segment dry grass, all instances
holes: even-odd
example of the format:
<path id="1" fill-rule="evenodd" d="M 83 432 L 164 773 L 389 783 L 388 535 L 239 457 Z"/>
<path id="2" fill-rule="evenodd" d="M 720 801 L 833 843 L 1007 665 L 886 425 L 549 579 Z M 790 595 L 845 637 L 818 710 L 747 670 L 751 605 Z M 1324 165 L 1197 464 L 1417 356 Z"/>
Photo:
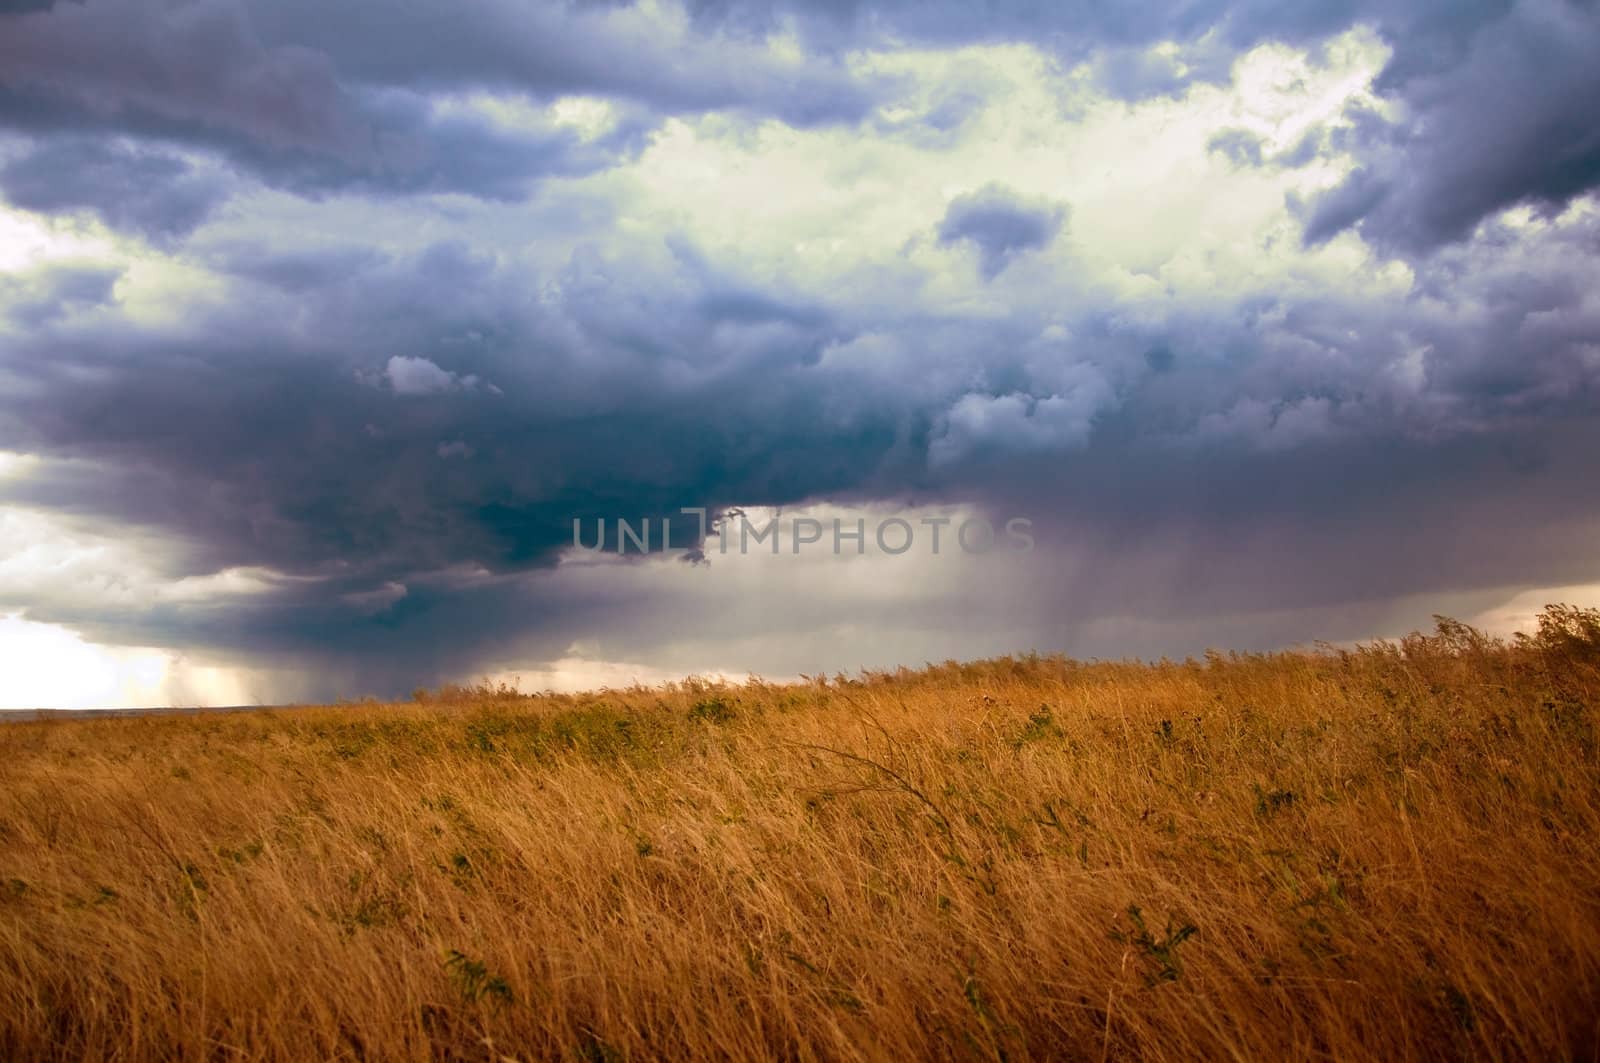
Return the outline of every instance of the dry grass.
<path id="1" fill-rule="evenodd" d="M 1236 656 L 1153 666 L 1028 658 L 792 686 L 704 686 L 528 699 L 463 691 L 427 704 L 14 724 L 0 731 L 0 1056 L 12 1058 L 995 1058 L 1594 1057 L 1600 1038 L 1600 784 L 1596 746 L 1600 616 L 1555 609 L 1538 638 L 1504 646 L 1446 622 L 1437 635 L 1346 653 Z"/>

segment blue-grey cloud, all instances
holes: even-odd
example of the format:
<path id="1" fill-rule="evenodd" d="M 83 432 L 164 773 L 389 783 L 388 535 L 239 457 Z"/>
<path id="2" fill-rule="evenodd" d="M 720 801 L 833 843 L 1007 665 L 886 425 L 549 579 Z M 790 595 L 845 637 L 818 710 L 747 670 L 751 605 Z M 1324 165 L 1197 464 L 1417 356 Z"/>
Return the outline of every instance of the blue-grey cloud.
<path id="1" fill-rule="evenodd" d="M 618 25 L 601 11 L 504 4 L 410 6 L 401 14 L 386 5 L 249 4 L 235 0 L 197 0 L 179 5 L 142 0 L 109 0 L 0 16 L 0 126 L 46 138 L 32 169 L 43 170 L 65 150 L 47 142 L 53 133 L 118 134 L 219 152 L 242 172 L 303 194 L 349 191 L 402 194 L 456 192 L 498 199 L 521 198 L 539 178 L 594 172 L 638 151 L 661 115 L 724 110 L 801 125 L 861 120 L 874 106 L 874 92 L 830 63 L 783 63 L 752 47 L 730 63 L 703 44 L 699 63 L 667 51 L 645 25 Z M 605 135 L 587 142 L 565 127 L 503 128 L 483 117 L 440 110 L 448 94 L 500 90 L 540 103 L 565 95 L 593 93 L 616 101 L 620 117 Z"/>
<path id="2" fill-rule="evenodd" d="M 1072 9 L 1018 2 L 986 5 L 981 16 L 964 3 L 752 1 L 689 2 L 694 31 L 671 43 L 629 4 L 411 4 L 402 15 L 380 6 L 202 0 L 176 5 L 118 0 L 97 4 L 26 5 L 0 17 L 0 124 L 34 134 L 110 130 L 222 152 L 234 165 L 282 187 L 313 195 L 344 189 L 397 193 L 462 192 L 499 199 L 519 198 L 542 177 L 593 172 L 636 153 L 663 116 L 721 111 L 806 125 L 864 122 L 898 92 L 892 83 L 851 74 L 841 58 L 851 48 L 1025 41 L 1070 62 L 1091 62 L 1101 89 L 1130 100 L 1180 93 L 1193 82 L 1223 83 L 1240 51 L 1269 39 L 1309 45 L 1355 25 L 1371 24 L 1394 50 L 1378 88 L 1406 111 L 1362 156 L 1350 183 L 1305 208 L 1309 243 L 1355 225 L 1384 247 L 1412 254 L 1460 237 L 1496 209 L 1523 201 L 1556 209 L 1596 185 L 1595 125 L 1585 101 L 1596 94 L 1597 15 L 1592 5 L 1556 0 L 1495 0 L 1443 7 L 1430 2 L 1285 5 L 1224 1 Z M 480 118 L 440 113 L 442 96 L 480 90 L 509 93 L 537 102 L 588 93 L 617 102 L 624 114 L 600 142 L 579 142 L 568 129 L 502 129 Z M 935 139 L 961 123 L 976 97 L 957 92 L 917 117 L 911 132 Z M 805 49 L 798 59 L 766 49 L 769 36 L 795 28 Z M 1307 161 L 1318 145 L 1308 140 L 1285 165 Z"/>
<path id="3" fill-rule="evenodd" d="M 944 245 L 969 244 L 978 251 L 980 274 L 991 281 L 1022 253 L 1046 247 L 1056 238 L 1067 218 L 1068 210 L 1064 205 L 1031 203 L 1001 185 L 990 185 L 975 192 L 956 197 L 950 203 L 937 231 L 939 242 Z"/>
<path id="4" fill-rule="evenodd" d="M 46 11 L 55 5 L 59 0 L 0 0 L 0 16 L 15 15 L 20 15 Z"/>
<path id="5" fill-rule="evenodd" d="M 1187 621 L 1331 604 L 1369 618 L 1391 597 L 1592 577 L 1599 510 L 1583 487 L 1596 435 L 1596 222 L 1583 212 L 1531 229 L 1495 217 L 1511 203 L 1556 210 L 1593 187 L 1593 9 L 1579 4 L 1185 4 L 1044 8 L 1032 3 L 692 3 L 688 35 L 663 44 L 629 5 L 143 4 L 125 0 L 0 13 L 0 121 L 9 131 L 0 196 L 42 214 L 88 213 L 158 245 L 147 269 L 203 272 L 210 287 L 169 315 L 117 302 L 123 267 L 66 260 L 19 268 L 0 285 L 0 449 L 40 455 L 41 468 L 0 482 L 4 503 L 155 538 L 165 581 L 243 566 L 272 572 L 271 588 L 241 599 L 94 602 L 40 591 L 0 602 L 113 641 L 302 658 L 390 691 L 457 676 L 489 647 L 553 656 L 585 625 L 663 641 L 683 629 L 686 603 L 550 582 L 575 519 L 665 517 L 685 506 L 956 501 L 1034 517 L 1047 565 L 1011 608 L 1031 630 L 1067 646 L 1078 617 L 1175 614 Z M 1409 287 L 1371 272 L 1315 287 L 1271 235 L 1259 276 L 1187 280 L 1189 267 L 1096 277 L 1066 231 L 1071 184 L 1047 202 L 993 184 L 911 217 L 876 250 L 839 215 L 840 277 L 817 277 L 756 237 L 704 251 L 688 221 L 604 171 L 639 154 L 671 116 L 723 113 L 738 136 L 832 124 L 891 139 L 890 151 L 978 153 L 975 118 L 1007 87 L 980 81 L 918 87 L 914 105 L 881 110 L 900 88 L 856 73 L 847 58 L 862 48 L 1023 40 L 1088 69 L 1093 90 L 1132 101 L 1226 81 L 1231 57 L 1264 39 L 1311 44 L 1367 21 L 1394 50 L 1378 88 L 1397 118 L 1358 108 L 1276 153 L 1237 128 L 1208 143 L 1236 166 L 1297 167 L 1331 154 L 1355 160 L 1350 178 L 1298 207 L 1312 244 L 1354 227 L 1376 248 L 1413 257 Z M 570 93 L 603 97 L 615 121 L 592 136 L 551 120 L 543 105 Z M 750 618 L 710 609 L 694 623 L 707 637 L 735 637 Z M 520 106 L 512 121 L 462 102 L 481 90 Z M 764 624 L 817 622 L 819 603 L 796 601 Z M 953 256 L 926 252 L 931 242 L 973 254 L 978 279 Z M 892 601 L 862 606 L 862 623 L 905 611 Z M 769 36 L 791 28 L 798 47 L 766 48 Z M 709 165 L 703 195 L 721 195 Z"/>
<path id="6" fill-rule="evenodd" d="M 522 574 L 547 569 L 571 539 L 571 519 L 674 515 L 681 506 L 786 505 L 813 499 L 961 498 L 1033 515 L 1053 545 L 1099 559 L 1100 576 L 1074 576 L 1073 608 L 1258 608 L 1292 597 L 1303 603 L 1459 588 L 1461 558 L 1474 558 L 1474 579 L 1570 578 L 1592 559 L 1579 534 L 1595 514 L 1569 487 L 1597 399 L 1587 358 L 1600 322 L 1566 274 L 1593 235 L 1579 230 L 1547 250 L 1549 265 L 1534 276 L 1444 257 L 1419 279 L 1420 289 L 1485 307 L 1467 320 L 1335 297 L 1153 316 L 1111 308 L 1073 320 L 1070 341 L 1040 340 L 1042 320 L 1027 311 L 1004 323 L 900 307 L 896 326 L 919 359 L 907 376 L 864 374 L 805 353 L 862 334 L 877 320 L 782 289 L 730 288 L 715 261 L 672 273 L 693 246 L 632 262 L 579 255 L 555 275 L 448 243 L 411 255 L 336 250 L 282 262 L 238 247 L 227 253 L 236 288 L 177 332 L 120 321 L 37 315 L 6 346 L 6 372 L 22 386 L 0 408 L 0 447 L 75 459 L 70 467 L 6 483 L 7 503 L 155 530 L 183 547 L 182 573 L 261 565 L 294 578 L 274 592 L 218 610 L 167 604 L 132 614 L 33 600 L 29 615 L 75 624 L 105 637 L 345 659 L 412 646 L 427 676 L 465 666 L 512 634 L 559 653 L 561 632 L 632 607 L 600 597 L 544 602 Z M 1481 494 L 1518 498 L 1515 521 L 1548 526 L 1548 552 L 1494 563 L 1485 543 L 1510 530 L 1484 513 L 1474 538 L 1454 527 L 1463 504 Z M 1195 565 L 1231 574 L 1191 586 L 1193 602 L 1175 604 L 1129 560 L 1173 556 L 1175 535 Z M 1457 545 L 1422 566 L 1409 554 L 1422 529 Z M 1426 350 L 1413 383 L 1386 376 L 1409 344 Z M 1273 573 L 1269 581 L 1245 578 L 1251 562 Z M 450 572 L 483 572 L 463 585 Z"/>
<path id="7" fill-rule="evenodd" d="M 20 278 L 0 275 L 0 315 L 27 329 L 38 328 L 74 311 L 104 306 L 114 302 L 113 289 L 122 273 L 122 269 L 97 266 L 55 266 Z"/>
<path id="8" fill-rule="evenodd" d="M 1452 39 L 1442 54 L 1423 56 L 1403 51 L 1380 79 L 1379 88 L 1405 106 L 1400 116 L 1358 153 L 1359 167 L 1346 181 L 1309 205 L 1305 240 L 1314 244 L 1356 226 L 1366 240 L 1386 249 L 1415 255 L 1469 236 L 1479 222 L 1504 208 L 1524 203 L 1550 213 L 1600 185 L 1600 119 L 1590 101 L 1600 96 L 1600 12 L 1592 5 L 1553 0 L 1525 0 L 1492 22 Z"/>
<path id="9" fill-rule="evenodd" d="M 168 243 L 193 231 L 227 195 L 225 179 L 198 173 L 190 163 L 171 154 L 83 137 L 48 140 L 36 150 L 0 168 L 0 195 L 17 207 L 49 213 L 85 209 L 96 213 L 108 226 L 133 229 L 158 242 Z"/>
<path id="10" fill-rule="evenodd" d="M 1230 160 L 1234 165 L 1242 166 L 1246 165 L 1261 166 L 1264 160 L 1263 140 L 1260 136 L 1248 130 L 1232 128 L 1219 131 L 1207 141 L 1207 150 L 1219 153 Z"/>

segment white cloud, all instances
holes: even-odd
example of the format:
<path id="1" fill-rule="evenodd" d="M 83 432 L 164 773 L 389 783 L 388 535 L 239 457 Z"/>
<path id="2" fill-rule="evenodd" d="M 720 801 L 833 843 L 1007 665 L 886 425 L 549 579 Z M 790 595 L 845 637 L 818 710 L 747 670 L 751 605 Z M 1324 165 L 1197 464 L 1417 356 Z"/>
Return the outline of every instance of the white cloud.
<path id="1" fill-rule="evenodd" d="M 748 678 L 747 674 L 711 669 L 690 672 L 632 662 L 607 660 L 584 654 L 574 654 L 529 667 L 488 672 L 483 681 L 496 686 L 504 684 L 527 693 L 545 692 L 570 693 L 598 690 L 604 688 L 620 689 L 638 685 L 654 686 L 691 677 L 738 684 Z M 773 682 L 780 677 L 764 677 Z"/>
<path id="2" fill-rule="evenodd" d="M 852 59 L 859 72 L 911 77 L 922 95 L 954 80 L 977 86 L 972 110 L 953 143 L 831 129 L 798 130 L 771 122 L 754 128 L 720 117 L 672 121 L 639 160 L 597 180 L 627 202 L 630 226 L 691 231 L 698 242 L 751 277 L 782 277 L 842 299 L 869 302 L 880 293 L 854 284 L 856 270 L 905 257 L 932 274 L 926 299 L 966 298 L 973 286 L 956 253 L 938 249 L 929 236 L 950 198 L 999 181 L 1027 197 L 1073 204 L 1072 233 L 1051 255 L 1056 269 L 1041 267 L 1033 284 L 1008 286 L 1006 295 L 1073 302 L 1102 284 L 1134 297 L 1173 281 L 1206 298 L 1283 280 L 1291 268 L 1307 283 L 1348 285 L 1353 256 L 1365 257 L 1359 242 L 1308 252 L 1298 247 L 1299 222 L 1285 210 L 1285 192 L 1327 188 L 1348 170 L 1348 161 L 1320 161 L 1299 169 L 1236 168 L 1205 148 L 1218 129 L 1242 126 L 1263 135 L 1272 151 L 1290 148 L 1313 126 L 1335 122 L 1351 100 L 1378 106 L 1369 86 L 1389 52 L 1373 33 L 1358 28 L 1330 41 L 1319 57 L 1281 45 L 1263 45 L 1237 60 L 1232 83 L 1196 86 L 1180 98 L 1156 98 L 1131 105 L 1094 95 L 1089 67 L 1061 73 L 1047 54 L 1023 45 L 861 54 Z M 1074 281 L 1063 289 L 1062 267 Z"/>
<path id="3" fill-rule="evenodd" d="M 492 395 L 504 394 L 498 386 L 484 381 L 476 374 L 460 374 L 444 369 L 428 358 L 411 356 L 391 356 L 386 364 L 382 376 L 396 395 L 421 396 L 458 392 L 484 391 Z M 446 342 L 478 342 L 482 340 L 481 335 L 469 332 L 463 339 L 446 338 Z M 363 379 L 373 383 L 373 377 L 362 374 Z"/>
<path id="4" fill-rule="evenodd" d="M 385 377 L 396 394 L 409 396 L 428 395 L 473 388 L 479 383 L 475 376 L 461 376 L 443 369 L 425 357 L 392 356 L 386 364 Z"/>
<path id="5" fill-rule="evenodd" d="M 99 645 L 65 627 L 30 621 L 16 614 L 0 615 L 0 709 L 46 708 L 67 710 L 148 707 L 158 708 L 220 706 L 258 703 L 270 685 L 262 674 L 226 665 L 193 662 L 181 654 L 156 648 Z"/>
<path id="6" fill-rule="evenodd" d="M 181 545 L 146 531 L 104 528 L 88 522 L 19 506 L 0 508 L 0 603 L 42 601 L 58 608 L 110 616 L 145 611 L 160 605 L 199 605 L 270 593 L 294 579 L 261 567 L 241 566 L 206 574 L 180 575 Z"/>
<path id="7" fill-rule="evenodd" d="M 1492 634 L 1506 636 L 1519 632 L 1531 634 L 1538 629 L 1538 615 L 1547 605 L 1560 603 L 1587 608 L 1600 608 L 1600 582 L 1523 590 L 1515 593 L 1499 605 L 1467 618 L 1469 623 Z"/>
<path id="8" fill-rule="evenodd" d="M 933 466 L 948 464 L 983 450 L 1014 454 L 1077 449 L 1087 442 L 1095 414 L 1110 405 L 1114 397 L 1108 383 L 1087 366 L 1077 367 L 1078 385 L 1065 392 L 1037 398 L 1021 394 L 993 395 L 970 393 L 961 397 L 947 412 L 930 445 L 928 458 Z"/>

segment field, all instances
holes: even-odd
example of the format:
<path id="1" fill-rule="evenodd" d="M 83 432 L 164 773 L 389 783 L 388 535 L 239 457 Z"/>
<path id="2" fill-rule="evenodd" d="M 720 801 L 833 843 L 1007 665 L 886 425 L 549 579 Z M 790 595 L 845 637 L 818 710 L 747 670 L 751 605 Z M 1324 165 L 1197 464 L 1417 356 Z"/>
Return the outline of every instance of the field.
<path id="1" fill-rule="evenodd" d="M 563 1059 L 1595 1058 L 1600 1045 L 1600 614 L 1553 607 L 1535 636 L 1504 644 L 1445 620 L 1435 634 L 1361 648 L 1140 665 L 1031 657 L 786 685 L 690 683 L 574 696 L 520 697 L 502 689 L 449 690 L 408 703 L 183 716 L 57 720 L 0 725 L 0 1058 Z"/>

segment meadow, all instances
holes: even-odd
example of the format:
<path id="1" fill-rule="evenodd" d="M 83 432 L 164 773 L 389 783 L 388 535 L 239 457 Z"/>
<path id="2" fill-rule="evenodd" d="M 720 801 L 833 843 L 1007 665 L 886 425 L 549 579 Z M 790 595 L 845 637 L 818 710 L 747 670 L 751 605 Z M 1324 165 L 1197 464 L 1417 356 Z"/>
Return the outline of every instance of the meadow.
<path id="1" fill-rule="evenodd" d="M 1105 1059 L 1595 1058 L 1600 1045 L 1600 613 L 1552 606 L 1535 635 L 1503 643 L 1445 619 L 1434 633 L 1364 647 L 1141 664 L 1030 656 L 779 685 L 694 683 L 559 697 L 488 688 L 443 690 L 409 702 L 216 714 L 22 722 L 0 726 L 0 1059 Z"/>

